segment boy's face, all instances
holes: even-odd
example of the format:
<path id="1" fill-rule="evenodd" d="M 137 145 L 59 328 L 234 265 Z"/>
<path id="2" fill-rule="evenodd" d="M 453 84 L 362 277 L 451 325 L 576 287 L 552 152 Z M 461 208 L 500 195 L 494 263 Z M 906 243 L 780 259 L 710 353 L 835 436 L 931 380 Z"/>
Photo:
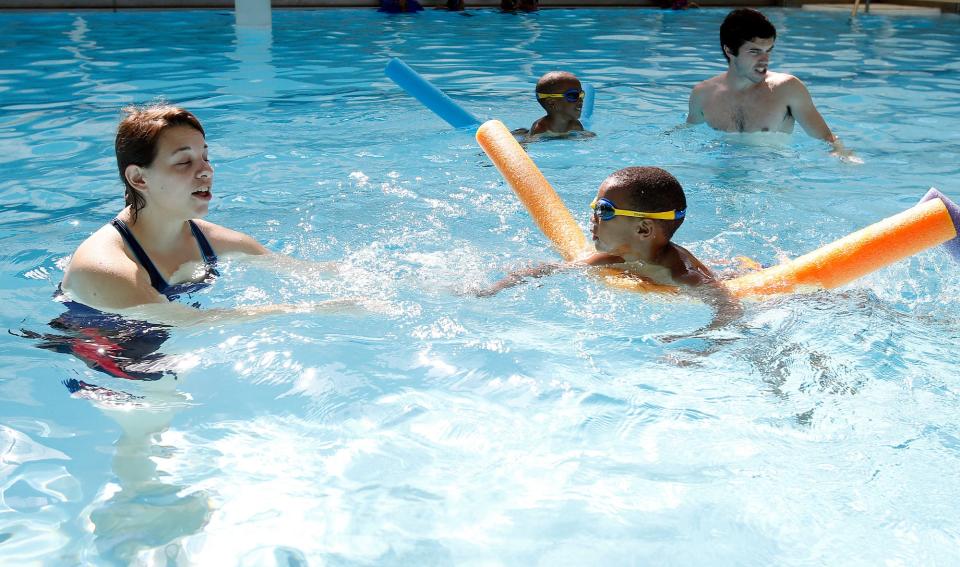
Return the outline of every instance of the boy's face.
<path id="1" fill-rule="evenodd" d="M 601 220 L 595 212 L 591 217 L 591 230 L 594 245 L 598 251 L 619 256 L 628 261 L 646 260 L 652 249 L 665 235 L 660 224 L 654 220 L 618 215 L 609 220 Z M 609 177 L 600 186 L 596 199 L 606 199 L 614 204 L 616 208 L 623 209 L 630 208 L 626 206 L 629 189 L 621 184 L 615 177 Z"/>
<path id="2" fill-rule="evenodd" d="M 549 88 L 542 91 L 544 94 L 561 95 L 566 95 L 543 99 L 544 104 L 549 114 L 558 116 L 562 116 L 569 119 L 579 119 L 583 105 L 583 91 L 580 81 L 575 79 L 565 79 L 557 82 Z M 568 99 L 574 98 L 573 102 Z"/>

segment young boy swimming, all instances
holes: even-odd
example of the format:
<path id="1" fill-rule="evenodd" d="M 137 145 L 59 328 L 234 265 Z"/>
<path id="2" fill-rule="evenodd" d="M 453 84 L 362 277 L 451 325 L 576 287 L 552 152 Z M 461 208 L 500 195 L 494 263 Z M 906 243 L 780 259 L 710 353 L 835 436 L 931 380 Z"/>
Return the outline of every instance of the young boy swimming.
<path id="1" fill-rule="evenodd" d="M 591 232 L 597 252 L 586 258 L 573 262 L 548 264 L 512 273 L 490 288 L 479 292 L 479 296 L 487 296 L 521 283 L 527 277 L 541 277 L 562 269 L 590 266 L 614 266 L 624 270 L 625 275 L 650 283 L 678 287 L 699 297 L 716 309 L 716 316 L 710 327 L 718 327 L 739 316 L 740 306 L 712 272 L 690 252 L 672 241 L 673 236 L 686 217 L 686 201 L 683 188 L 675 177 L 665 170 L 655 167 L 629 167 L 614 172 L 603 181 L 592 204 Z"/>
<path id="2" fill-rule="evenodd" d="M 518 129 L 513 131 L 514 134 L 524 134 L 530 137 L 542 135 L 565 135 L 571 132 L 584 132 L 587 136 L 593 133 L 585 132 L 580 119 L 584 97 L 584 91 L 579 80 L 571 73 L 563 71 L 551 71 L 542 76 L 538 81 L 536 87 L 537 100 L 544 109 L 547 114 L 534 122 L 530 129 Z"/>

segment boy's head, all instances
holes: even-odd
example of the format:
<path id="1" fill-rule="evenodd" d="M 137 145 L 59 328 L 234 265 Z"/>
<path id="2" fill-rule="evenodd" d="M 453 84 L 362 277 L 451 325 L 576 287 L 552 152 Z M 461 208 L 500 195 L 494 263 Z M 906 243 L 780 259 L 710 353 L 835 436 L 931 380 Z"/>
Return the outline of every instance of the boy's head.
<path id="1" fill-rule="evenodd" d="M 683 189 L 675 177 L 665 170 L 655 167 L 629 167 L 614 172 L 601 184 L 596 199 L 592 205 L 592 231 L 596 247 L 600 251 L 619 255 L 627 259 L 639 253 L 643 255 L 666 245 L 684 220 L 686 211 L 686 201 Z"/>
<path id="2" fill-rule="evenodd" d="M 578 120 L 582 109 L 584 94 L 580 81 L 571 73 L 563 71 L 551 71 L 542 76 L 538 81 L 536 87 L 537 100 L 550 116 L 563 114 Z"/>
<path id="3" fill-rule="evenodd" d="M 776 40 L 776 30 L 772 23 L 759 11 L 748 8 L 739 8 L 731 11 L 724 20 L 720 28 L 720 41 L 722 50 L 726 59 L 730 61 L 730 55 L 737 56 L 742 45 L 746 42 L 756 39 Z"/>

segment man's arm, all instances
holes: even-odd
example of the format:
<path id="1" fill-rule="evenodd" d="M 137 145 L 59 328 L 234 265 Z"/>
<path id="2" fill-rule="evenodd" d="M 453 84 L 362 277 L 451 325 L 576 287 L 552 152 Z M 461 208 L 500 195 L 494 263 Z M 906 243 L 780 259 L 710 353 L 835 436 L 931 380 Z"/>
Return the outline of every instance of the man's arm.
<path id="1" fill-rule="evenodd" d="M 807 87 L 797 78 L 791 76 L 784 84 L 787 95 L 787 103 L 791 113 L 807 134 L 833 144 L 836 138 L 815 106 Z"/>
<path id="2" fill-rule="evenodd" d="M 699 124 L 704 122 L 705 118 L 703 110 L 703 104 L 704 90 L 701 85 L 697 85 L 692 89 L 688 103 L 688 113 L 686 121 L 687 124 Z"/>
<path id="3" fill-rule="evenodd" d="M 845 161 L 862 164 L 862 160 L 853 155 L 851 150 L 846 149 L 838 137 L 834 135 L 813 103 L 811 95 L 803 82 L 796 78 L 791 76 L 784 85 L 788 93 L 788 105 L 794 117 L 808 135 L 829 142 L 833 149 L 832 154 L 839 157 Z"/>

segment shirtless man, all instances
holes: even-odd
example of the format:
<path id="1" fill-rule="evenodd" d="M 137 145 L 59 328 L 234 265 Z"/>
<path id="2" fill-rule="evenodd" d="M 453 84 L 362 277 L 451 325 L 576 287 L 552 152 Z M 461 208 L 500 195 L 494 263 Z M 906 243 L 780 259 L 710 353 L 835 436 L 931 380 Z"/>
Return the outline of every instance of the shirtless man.
<path id="1" fill-rule="evenodd" d="M 728 62 L 728 71 L 695 85 L 690 96 L 687 124 L 707 122 L 712 128 L 730 132 L 792 132 L 796 121 L 811 136 L 832 144 L 835 153 L 844 156 L 848 155 L 817 110 L 807 89 L 801 80 L 789 74 L 768 71 L 770 55 L 776 39 L 776 29 L 763 14 L 753 9 L 744 8 L 730 11 L 720 28 L 721 47 Z"/>

